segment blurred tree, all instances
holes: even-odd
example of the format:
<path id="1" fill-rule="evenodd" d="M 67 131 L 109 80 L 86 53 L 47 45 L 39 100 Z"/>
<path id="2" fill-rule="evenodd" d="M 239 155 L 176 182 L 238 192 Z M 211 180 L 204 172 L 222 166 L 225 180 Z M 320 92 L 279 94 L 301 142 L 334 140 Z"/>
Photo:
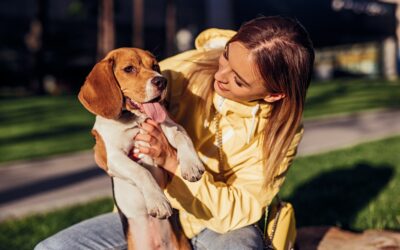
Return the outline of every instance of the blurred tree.
<path id="1" fill-rule="evenodd" d="M 99 0 L 98 24 L 97 57 L 98 60 L 101 60 L 110 50 L 114 49 L 115 45 L 115 39 L 114 16 L 114 0 Z"/>
<path id="2" fill-rule="evenodd" d="M 32 59 L 31 63 L 32 67 L 31 75 L 28 87 L 34 94 L 41 95 L 45 94 L 44 86 L 43 81 L 45 73 L 44 70 L 44 52 L 45 38 L 48 19 L 47 14 L 48 0 L 37 0 L 36 3 L 36 11 L 35 18 L 31 21 L 30 25 L 30 29 L 28 33 L 25 37 L 25 43 L 30 54 Z"/>
<path id="3" fill-rule="evenodd" d="M 395 45 L 395 49 L 389 52 L 391 53 L 394 51 L 394 55 L 395 54 L 397 67 L 392 67 L 391 74 L 389 73 L 386 77 L 391 80 L 395 80 L 399 77 L 400 65 L 400 52 L 399 54 L 400 48 L 400 0 L 379 0 L 382 2 L 394 4 L 396 5 L 395 15 L 396 17 L 396 27 L 395 31 L 396 37 L 398 39 L 395 40 L 392 38 L 396 44 Z M 386 45 L 389 40 L 387 38 L 386 40 Z"/>
<path id="4" fill-rule="evenodd" d="M 175 44 L 174 39 L 175 41 L 176 27 L 176 5 L 175 0 L 167 0 L 166 13 L 166 56 L 171 56 L 175 51 Z"/>
<path id="5" fill-rule="evenodd" d="M 133 0 L 133 36 L 132 38 L 133 46 L 141 48 L 143 48 L 144 44 L 143 29 L 143 17 L 144 11 L 143 0 Z"/>
<path id="6" fill-rule="evenodd" d="M 72 17 L 81 18 L 87 18 L 86 13 L 84 9 L 84 2 L 81 0 L 72 0 L 69 4 L 67 10 L 68 15 Z"/>

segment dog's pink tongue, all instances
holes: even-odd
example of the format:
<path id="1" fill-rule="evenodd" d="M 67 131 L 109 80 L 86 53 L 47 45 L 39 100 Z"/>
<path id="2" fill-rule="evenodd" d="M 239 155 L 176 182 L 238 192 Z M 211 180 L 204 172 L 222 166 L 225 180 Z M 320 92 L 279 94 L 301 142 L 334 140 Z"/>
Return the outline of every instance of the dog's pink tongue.
<path id="1" fill-rule="evenodd" d="M 153 102 L 155 103 L 143 103 L 142 106 L 144 110 L 144 111 L 150 118 L 159 123 L 163 123 L 166 118 L 166 112 L 162 106 L 157 102 Z"/>

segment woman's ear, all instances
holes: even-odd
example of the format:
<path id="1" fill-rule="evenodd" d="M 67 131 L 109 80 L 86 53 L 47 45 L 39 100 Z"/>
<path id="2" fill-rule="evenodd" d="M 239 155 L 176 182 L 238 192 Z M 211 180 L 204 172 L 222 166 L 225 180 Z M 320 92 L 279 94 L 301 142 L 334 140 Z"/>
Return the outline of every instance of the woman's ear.
<path id="1" fill-rule="evenodd" d="M 121 90 L 115 77 L 113 71 L 113 59 L 110 58 L 97 63 L 87 77 L 79 93 L 78 98 L 85 108 L 95 115 L 99 115 L 109 119 L 114 119 L 119 117 L 122 111 L 123 101 Z"/>
<path id="2" fill-rule="evenodd" d="M 267 94 L 269 95 L 265 96 L 264 101 L 271 103 L 278 101 L 284 98 L 285 98 L 285 94 L 281 93 L 277 93 L 275 94 Z"/>

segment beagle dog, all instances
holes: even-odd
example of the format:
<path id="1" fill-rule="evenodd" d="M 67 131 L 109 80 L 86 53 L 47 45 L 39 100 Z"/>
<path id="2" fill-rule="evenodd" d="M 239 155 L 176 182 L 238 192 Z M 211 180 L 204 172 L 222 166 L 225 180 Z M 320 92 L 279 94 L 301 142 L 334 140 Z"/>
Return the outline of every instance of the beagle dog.
<path id="1" fill-rule="evenodd" d="M 149 117 L 159 123 L 161 128 L 169 142 L 177 151 L 177 155 L 181 168 L 181 174 L 187 181 L 196 181 L 200 179 L 204 171 L 204 167 L 197 155 L 192 142 L 189 137 L 181 126 L 172 121 L 161 104 L 166 95 L 167 80 L 162 76 L 157 62 L 151 53 L 137 48 L 121 48 L 109 52 L 105 58 L 96 64 L 87 77 L 78 95 L 79 100 L 87 110 L 96 115 L 96 119 L 92 132 L 96 142 L 94 147 L 96 163 L 110 175 L 113 183 L 113 192 L 115 203 L 121 216 L 129 249 L 190 249 L 190 245 L 181 232 L 176 231 L 176 223 L 171 223 L 166 219 L 172 215 L 172 210 L 169 202 L 153 176 L 163 174 L 150 157 L 145 156 L 137 161 L 132 160 L 129 156 L 133 147 L 137 144 L 133 139 L 141 130 L 139 125 Z"/>

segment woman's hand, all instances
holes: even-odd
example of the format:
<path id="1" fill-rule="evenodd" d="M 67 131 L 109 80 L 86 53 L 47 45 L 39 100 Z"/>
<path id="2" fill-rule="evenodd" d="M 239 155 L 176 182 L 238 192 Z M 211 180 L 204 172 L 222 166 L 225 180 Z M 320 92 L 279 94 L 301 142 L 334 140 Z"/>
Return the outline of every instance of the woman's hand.
<path id="1" fill-rule="evenodd" d="M 166 137 L 160 127 L 158 123 L 148 118 L 141 126 L 145 133 L 141 133 L 135 136 L 134 140 L 146 142 L 151 146 L 147 147 L 143 146 L 138 146 L 134 152 L 141 154 L 145 154 L 153 158 L 156 164 L 172 174 L 174 174 L 176 170 L 178 162 L 177 158 L 176 149 L 171 146 L 168 141 Z"/>

